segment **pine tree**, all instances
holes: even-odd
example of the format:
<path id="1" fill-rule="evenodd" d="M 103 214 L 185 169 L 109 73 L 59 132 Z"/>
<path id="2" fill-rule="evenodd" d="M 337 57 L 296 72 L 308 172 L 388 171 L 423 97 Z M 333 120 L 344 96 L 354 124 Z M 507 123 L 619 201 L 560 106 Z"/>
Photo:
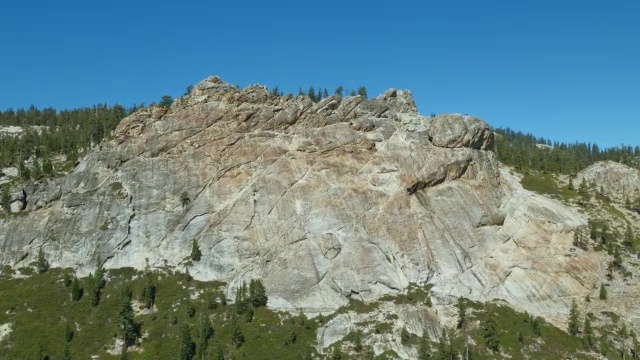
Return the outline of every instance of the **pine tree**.
<path id="1" fill-rule="evenodd" d="M 127 347 L 131 344 L 134 343 L 138 335 L 138 325 L 135 323 L 133 310 L 131 306 L 131 291 L 126 287 L 122 292 L 119 299 L 120 303 L 118 322 L 119 320 L 119 332 L 123 342 L 123 352 L 126 352 Z"/>
<path id="2" fill-rule="evenodd" d="M 165 108 L 170 108 L 173 102 L 173 98 L 172 97 L 168 95 L 163 95 L 158 106 Z"/>
<path id="3" fill-rule="evenodd" d="M 141 301 L 147 309 L 151 309 L 155 302 L 156 290 L 156 286 L 149 275 L 147 278 L 147 282 L 144 288 L 140 297 Z"/>
<path id="4" fill-rule="evenodd" d="M 401 331 L 401 336 L 400 336 L 402 345 L 403 344 L 407 344 L 409 342 L 410 338 L 410 334 L 404 326 Z"/>
<path id="5" fill-rule="evenodd" d="M 99 293 L 106 285 L 105 272 L 105 271 L 100 257 L 98 257 L 96 263 L 95 281 L 96 287 Z"/>
<path id="6" fill-rule="evenodd" d="M 604 283 L 601 283 L 600 289 L 599 292 L 599 299 L 602 300 L 606 300 L 607 298 L 607 291 L 604 285 Z"/>
<path id="7" fill-rule="evenodd" d="M 572 301 L 572 305 L 570 311 L 568 326 L 568 333 L 573 336 L 577 335 L 579 331 L 579 313 L 575 299 Z"/>
<path id="8" fill-rule="evenodd" d="M 584 340 L 585 346 L 589 349 L 593 348 L 595 344 L 595 342 L 591 320 L 588 314 L 585 316 L 584 327 Z"/>
<path id="9" fill-rule="evenodd" d="M 635 242 L 635 235 L 630 225 L 628 223 L 625 233 L 625 237 L 624 244 L 625 246 L 630 248 L 633 247 L 633 246 Z"/>
<path id="10" fill-rule="evenodd" d="M 83 288 L 80 286 L 78 278 L 74 276 L 74 277 L 71 283 L 71 296 L 73 301 L 78 301 L 82 298 L 83 292 Z"/>
<path id="11" fill-rule="evenodd" d="M 457 328 L 460 329 L 466 329 L 466 304 L 463 298 L 459 296 L 458 301 L 456 306 L 458 310 L 458 315 Z"/>
<path id="12" fill-rule="evenodd" d="M 232 335 L 232 343 L 234 347 L 238 348 L 244 343 L 245 339 L 244 335 L 239 325 L 236 321 Z"/>
<path id="13" fill-rule="evenodd" d="M 428 336 L 425 331 L 422 338 L 421 339 L 418 350 L 418 360 L 430 360 L 432 359 L 431 354 L 431 349 Z"/>
<path id="14" fill-rule="evenodd" d="M 579 187 L 578 192 L 579 198 L 579 202 L 580 206 L 585 207 L 590 200 L 591 197 L 588 191 L 588 187 L 585 179 L 584 176 Z"/>
<path id="15" fill-rule="evenodd" d="M 234 304 L 236 308 L 236 312 L 239 316 L 240 315 L 244 314 L 248 308 L 248 304 L 247 303 L 245 294 L 247 293 L 245 291 L 246 287 L 244 282 L 243 282 L 242 286 L 238 287 L 237 292 L 236 290 L 236 295 Z"/>
<path id="16" fill-rule="evenodd" d="M 266 294 L 266 290 L 261 280 L 259 279 L 251 279 L 249 287 L 249 299 L 253 307 L 257 307 L 266 306 L 268 301 L 268 298 Z"/>
<path id="17" fill-rule="evenodd" d="M 90 302 L 92 306 L 96 306 L 99 304 L 100 300 L 100 290 L 98 286 L 99 285 L 92 273 L 90 273 L 86 280 L 87 295 L 89 298 Z"/>
<path id="18" fill-rule="evenodd" d="M 20 177 L 23 181 L 27 181 L 31 179 L 31 173 L 28 167 L 21 161 L 19 164 L 19 171 Z"/>
<path id="19" fill-rule="evenodd" d="M 447 332 L 446 328 L 443 328 L 443 331 L 440 337 L 437 347 L 437 359 L 449 359 L 451 358 L 453 354 L 453 350 L 450 343 Z"/>
<path id="20" fill-rule="evenodd" d="M 329 97 L 328 90 L 325 88 L 324 88 L 322 97 L 325 98 Z"/>
<path id="21" fill-rule="evenodd" d="M 36 159 L 34 159 L 33 166 L 32 175 L 33 179 L 38 180 L 42 175 L 42 168 L 39 161 Z"/>
<path id="22" fill-rule="evenodd" d="M 45 256 L 45 254 L 42 248 L 43 247 L 40 247 L 37 258 L 37 263 L 36 265 L 38 273 L 42 273 L 46 272 L 49 268 L 49 263 Z"/>
<path id="23" fill-rule="evenodd" d="M 366 99 L 368 98 L 367 93 L 366 87 L 362 86 L 361 85 L 358 89 L 358 95 L 364 97 Z"/>
<path id="24" fill-rule="evenodd" d="M 197 329 L 198 335 L 198 342 L 196 348 L 196 352 L 197 358 L 201 358 L 207 348 L 209 340 L 213 334 L 213 328 L 210 321 L 208 317 L 201 314 L 198 319 Z"/>
<path id="25" fill-rule="evenodd" d="M 621 255 L 620 251 L 618 247 L 615 247 L 613 254 L 614 257 L 613 262 L 614 267 L 619 268 L 623 268 L 622 258 Z"/>
<path id="26" fill-rule="evenodd" d="M 338 88 L 336 88 L 334 94 L 337 95 L 341 96 L 342 98 L 344 91 L 344 90 L 343 86 L 338 86 Z"/>
<path id="27" fill-rule="evenodd" d="M 202 253 L 199 246 L 198 242 L 194 239 L 192 243 L 191 258 L 194 261 L 200 261 L 202 257 Z"/>
<path id="28" fill-rule="evenodd" d="M 315 90 L 313 86 L 309 88 L 308 95 L 311 100 L 315 102 L 316 101 L 317 101 L 315 93 Z"/>
<path id="29" fill-rule="evenodd" d="M 190 330 L 187 324 L 183 324 L 181 330 L 179 357 L 180 360 L 192 360 L 195 355 L 195 344 L 192 339 L 190 334 Z"/>
<path id="30" fill-rule="evenodd" d="M 499 334 L 497 329 L 497 325 L 494 318 L 494 314 L 490 314 L 489 318 L 487 320 L 484 325 L 483 332 L 483 336 L 488 349 L 495 352 L 499 351 L 500 343 Z"/>

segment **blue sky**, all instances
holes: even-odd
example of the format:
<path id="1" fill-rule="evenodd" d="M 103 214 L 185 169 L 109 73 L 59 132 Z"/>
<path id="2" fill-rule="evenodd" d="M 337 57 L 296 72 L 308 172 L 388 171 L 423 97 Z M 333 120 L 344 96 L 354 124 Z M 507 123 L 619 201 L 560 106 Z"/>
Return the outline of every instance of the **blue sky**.
<path id="1" fill-rule="evenodd" d="M 30 106 L 66 108 L 102 103 L 130 105 L 158 101 L 164 93 L 179 97 L 187 86 L 216 73 L 232 84 L 261 83 L 294 92 L 312 85 L 330 88 L 366 86 L 371 97 L 390 87 L 410 89 L 422 114 L 456 112 L 482 117 L 491 125 L 511 128 L 562 141 L 590 141 L 605 146 L 640 143 L 640 1 L 495 1 L 321 1 L 168 2 L 160 1 L 10 1 L 3 3 L 0 22 L 0 109 Z"/>

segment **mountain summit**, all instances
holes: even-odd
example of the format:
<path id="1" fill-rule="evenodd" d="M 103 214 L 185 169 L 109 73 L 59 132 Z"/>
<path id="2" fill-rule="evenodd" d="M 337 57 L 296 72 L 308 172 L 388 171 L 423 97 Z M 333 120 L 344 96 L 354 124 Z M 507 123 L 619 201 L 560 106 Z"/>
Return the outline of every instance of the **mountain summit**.
<path id="1" fill-rule="evenodd" d="M 120 122 L 112 141 L 103 143 L 84 156 L 71 174 L 45 183 L 27 185 L 12 197 L 24 215 L 0 218 L 0 265 L 23 266 L 34 260 L 42 248 L 53 267 L 72 267 L 81 273 L 92 272 L 99 257 L 106 268 L 167 269 L 187 270 L 195 279 L 224 281 L 229 299 L 241 283 L 257 277 L 265 282 L 271 308 L 309 314 L 330 313 L 354 299 L 370 302 L 383 296 L 403 293 L 413 284 L 430 284 L 436 307 L 423 310 L 415 332 L 429 331 L 436 335 L 444 314 L 437 315 L 437 305 L 450 304 L 459 296 L 482 301 L 498 299 L 556 323 L 564 321 L 573 296 L 583 298 L 597 285 L 600 256 L 573 246 L 575 228 L 586 225 L 586 217 L 568 206 L 521 188 L 519 176 L 498 162 L 493 151 L 494 134 L 484 120 L 452 113 L 428 118 L 419 114 L 409 91 L 390 89 L 376 98 L 330 96 L 316 103 L 306 96 L 274 96 L 259 84 L 239 89 L 211 76 L 168 108 L 152 107 L 140 110 Z M 190 255 L 196 243 L 202 255 L 196 262 Z"/>

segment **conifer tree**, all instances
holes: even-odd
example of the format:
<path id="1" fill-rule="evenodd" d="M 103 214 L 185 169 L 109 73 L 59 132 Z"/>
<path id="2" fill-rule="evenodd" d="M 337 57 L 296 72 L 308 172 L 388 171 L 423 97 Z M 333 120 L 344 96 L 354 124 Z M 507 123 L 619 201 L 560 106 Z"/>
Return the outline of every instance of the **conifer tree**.
<path id="1" fill-rule="evenodd" d="M 173 98 L 172 97 L 168 95 L 163 95 L 165 96 L 162 96 L 159 106 L 165 108 L 170 108 L 173 102 Z"/>
<path id="2" fill-rule="evenodd" d="M 466 304 L 463 298 L 459 296 L 458 301 L 456 306 L 458 310 L 458 315 L 457 328 L 460 329 L 465 329 L 466 327 Z"/>
<path id="3" fill-rule="evenodd" d="M 40 247 L 37 258 L 37 269 L 38 273 L 42 273 L 46 272 L 49 268 L 49 263 L 45 256 L 45 254 L 42 248 L 43 247 Z"/>
<path id="4" fill-rule="evenodd" d="M 244 335 L 237 321 L 235 321 L 234 329 L 232 335 L 232 343 L 234 347 L 238 348 L 244 343 L 245 339 Z"/>
<path id="5" fill-rule="evenodd" d="M 199 245 L 196 239 L 193 239 L 192 246 L 191 254 L 190 256 L 193 261 L 200 261 L 202 257 L 202 253 L 200 249 Z"/>
<path id="6" fill-rule="evenodd" d="M 361 85 L 358 89 L 358 95 L 364 97 L 366 99 L 368 98 L 367 94 L 367 90 L 366 87 L 362 86 Z"/>
<path id="7" fill-rule="evenodd" d="M 485 342 L 487 346 L 490 350 L 495 352 L 499 351 L 500 344 L 500 340 L 496 322 L 492 313 L 484 324 L 483 335 Z"/>
<path id="8" fill-rule="evenodd" d="M 625 246 L 630 248 L 633 247 L 633 246 L 635 242 L 635 235 L 630 225 L 628 224 L 625 232 L 624 243 Z"/>
<path id="9" fill-rule="evenodd" d="M 49 159 L 47 158 L 46 157 L 43 161 L 43 163 L 42 170 L 45 175 L 51 175 L 53 172 L 53 167 Z"/>
<path id="10" fill-rule="evenodd" d="M 123 352 L 126 352 L 127 347 L 131 344 L 134 343 L 138 335 L 138 324 L 135 323 L 133 310 L 131 306 L 131 291 L 126 287 L 121 293 L 119 300 L 120 304 L 118 315 L 119 329 L 119 333 L 123 341 Z"/>
<path id="11" fill-rule="evenodd" d="M 584 327 L 584 341 L 585 345 L 588 349 L 592 349 L 595 344 L 595 340 L 592 327 L 591 320 L 588 314 L 585 316 Z"/>
<path id="12" fill-rule="evenodd" d="M 410 338 L 410 334 L 404 326 L 401 331 L 401 336 L 400 336 L 402 345 L 403 344 L 407 344 L 409 342 Z"/>
<path id="13" fill-rule="evenodd" d="M 309 98 L 313 101 L 317 101 L 314 87 L 312 85 L 309 89 L 308 94 Z"/>
<path id="14" fill-rule="evenodd" d="M 604 283 L 601 283 L 600 289 L 599 292 L 599 299 L 602 300 L 606 300 L 607 298 L 607 291 L 604 285 Z"/>
<path id="15" fill-rule="evenodd" d="M 568 333 L 573 336 L 577 335 L 579 331 L 579 313 L 575 299 L 574 299 L 571 306 L 568 325 Z"/>
<path id="16" fill-rule="evenodd" d="M 83 292 L 83 288 L 80 286 L 78 278 L 74 276 L 74 277 L 71 283 L 71 296 L 73 301 L 78 301 L 82 298 Z"/>
<path id="17" fill-rule="evenodd" d="M 579 202 L 580 206 L 585 207 L 590 200 L 591 197 L 588 191 L 588 187 L 585 179 L 584 176 L 579 187 L 578 192 L 579 198 Z"/>
<path id="18" fill-rule="evenodd" d="M 208 317 L 202 314 L 199 315 L 197 327 L 198 335 L 198 341 L 196 347 L 196 358 L 202 358 L 204 353 L 208 346 L 208 342 L 213 334 L 213 328 L 210 321 Z"/>
<path id="19" fill-rule="evenodd" d="M 236 295 L 234 305 L 235 305 L 236 311 L 237 314 L 240 315 L 244 314 L 248 308 L 248 306 L 246 296 L 246 286 L 244 282 L 243 282 L 241 286 L 237 288 Z"/>
<path id="20" fill-rule="evenodd" d="M 431 348 L 429 342 L 428 334 L 426 334 L 426 330 L 421 339 L 418 350 L 418 360 L 431 360 Z"/>
<path id="21" fill-rule="evenodd" d="M 337 95 L 341 96 L 342 98 L 344 91 L 344 90 L 343 86 L 338 86 L 335 90 L 334 94 Z"/>
<path id="22" fill-rule="evenodd" d="M 251 279 L 249 287 L 249 299 L 253 307 L 257 307 L 266 306 L 268 301 L 268 298 L 266 294 L 266 290 L 261 280 L 259 279 Z"/>
<path id="23" fill-rule="evenodd" d="M 147 281 L 145 287 L 144 287 L 140 297 L 141 301 L 147 309 L 152 309 L 155 302 L 156 290 L 156 286 L 151 277 L 152 276 L 147 276 Z"/>
<path id="24" fill-rule="evenodd" d="M 180 346 L 179 353 L 179 360 L 192 360 L 195 355 L 195 344 L 192 339 L 188 325 L 183 324 L 181 328 Z"/>
<path id="25" fill-rule="evenodd" d="M 106 286 L 105 271 L 100 257 L 98 257 L 96 263 L 96 267 L 95 278 L 96 286 L 99 292 Z"/>
<path id="26" fill-rule="evenodd" d="M 100 300 L 100 292 L 99 285 L 96 279 L 92 273 L 91 272 L 87 278 L 87 279 L 86 283 L 87 295 L 92 306 L 96 306 L 99 304 Z"/>

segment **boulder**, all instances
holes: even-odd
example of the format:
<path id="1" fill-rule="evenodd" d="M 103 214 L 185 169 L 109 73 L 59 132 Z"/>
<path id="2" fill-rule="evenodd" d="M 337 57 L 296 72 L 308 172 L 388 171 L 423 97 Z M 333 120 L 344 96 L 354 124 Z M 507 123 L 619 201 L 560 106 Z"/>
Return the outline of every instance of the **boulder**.
<path id="1" fill-rule="evenodd" d="M 435 146 L 447 148 L 459 148 L 464 147 L 482 150 L 492 150 L 494 142 L 494 135 L 488 124 L 482 120 L 474 117 L 457 114 L 446 114 L 444 115 L 439 115 L 430 120 L 429 133 L 430 140 Z"/>

